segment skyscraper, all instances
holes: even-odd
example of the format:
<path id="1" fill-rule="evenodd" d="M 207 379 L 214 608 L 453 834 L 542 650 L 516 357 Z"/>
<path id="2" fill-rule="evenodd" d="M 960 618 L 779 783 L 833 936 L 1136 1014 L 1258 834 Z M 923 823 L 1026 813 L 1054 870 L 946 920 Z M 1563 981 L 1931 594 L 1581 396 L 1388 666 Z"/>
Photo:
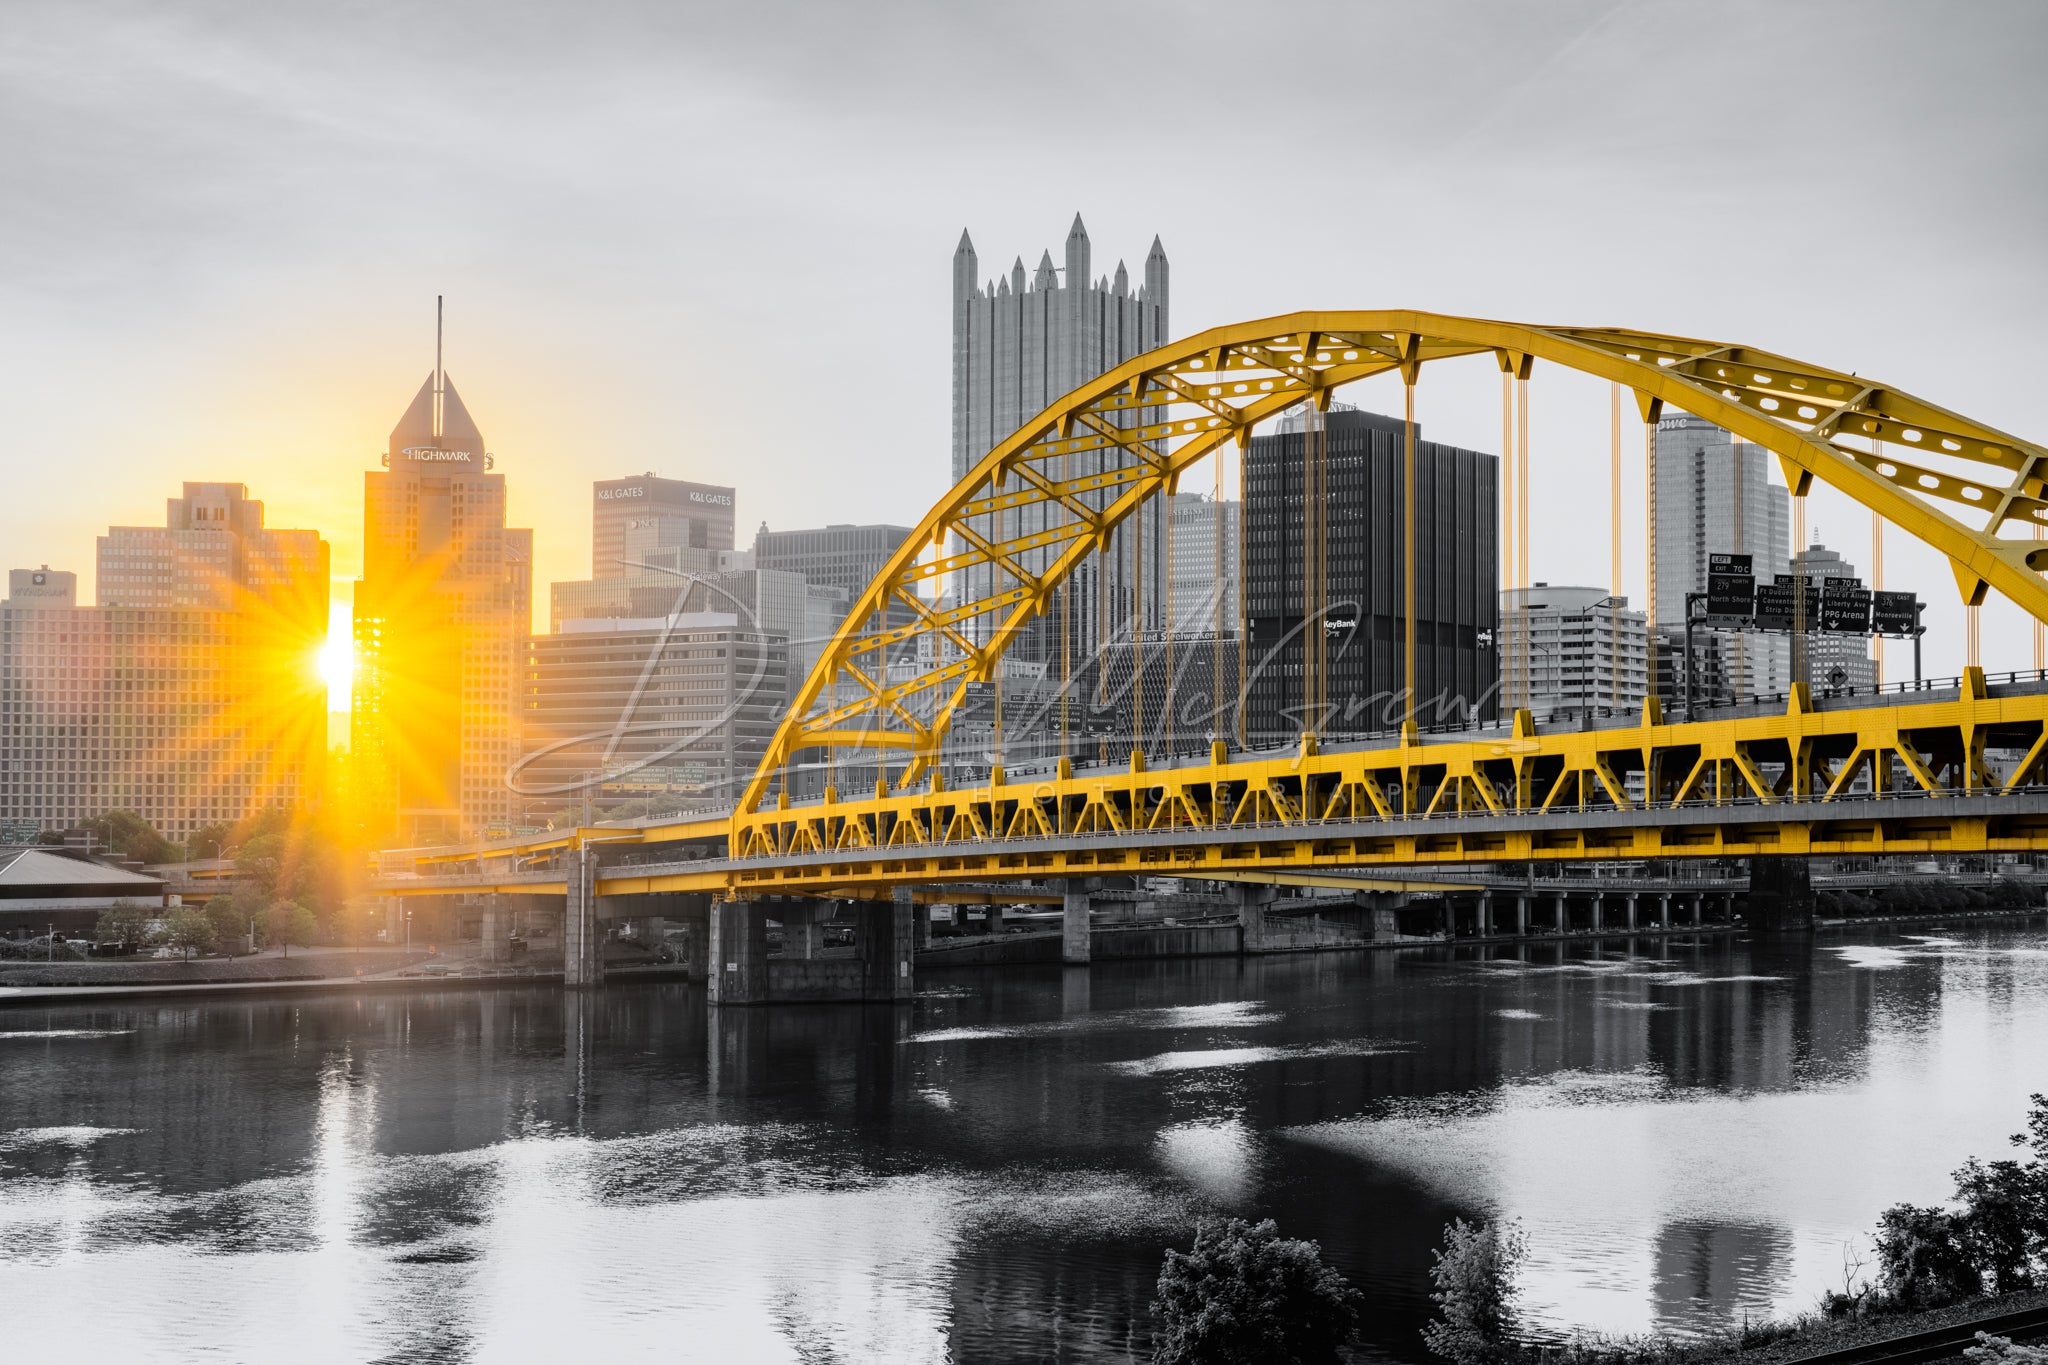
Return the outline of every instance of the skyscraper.
<path id="1" fill-rule="evenodd" d="M 736 495 L 733 488 L 658 477 L 650 474 L 596 482 L 593 487 L 592 578 L 627 576 L 637 571 L 627 561 L 634 558 L 627 545 L 633 531 L 641 541 L 706 550 L 732 550 L 735 546 Z"/>
<path id="2" fill-rule="evenodd" d="M 473 420 L 440 365 L 438 361 L 390 436 L 383 470 L 366 473 L 363 577 L 355 585 L 354 620 L 357 671 L 351 745 L 365 827 L 373 836 L 419 841 L 476 836 L 509 826 L 515 802 L 505 777 L 519 756 L 517 728 L 531 607 L 532 532 L 506 527 L 505 484 Z"/>
<path id="3" fill-rule="evenodd" d="M 1403 421 L 1334 404 L 1326 414 L 1289 413 L 1273 433 L 1253 437 L 1245 454 L 1246 737 L 1254 744 L 1289 743 L 1309 729 L 1326 737 L 1391 728 L 1410 716 L 1420 724 L 1458 723 L 1496 715 L 1498 678 L 1497 456 L 1423 441 L 1416 427 L 1416 696 L 1405 696 L 1405 520 Z M 1309 573 L 1304 518 L 1308 441 L 1325 441 L 1316 514 L 1325 538 L 1319 575 Z M 1310 661 L 1321 669 L 1319 682 L 1303 676 Z M 1303 648 L 1320 638 L 1320 658 Z"/>
<path id="4" fill-rule="evenodd" d="M 229 611 L 257 602 L 290 617 L 292 630 L 324 636 L 327 616 L 327 547 L 316 531 L 266 528 L 263 502 L 249 498 L 242 484 L 186 482 L 182 497 L 168 499 L 164 527 L 113 527 L 97 541 L 95 587 L 97 604 L 103 607 L 185 607 Z"/>
<path id="5" fill-rule="evenodd" d="M 1655 516 L 1655 616 L 1660 632 L 1683 634 L 1687 592 L 1706 592 L 1709 555 L 1722 553 L 1751 555 L 1754 574 L 1763 582 L 1789 571 L 1789 491 L 1770 480 L 1768 452 L 1762 447 L 1735 441 L 1729 432 L 1693 415 L 1666 411 L 1653 436 Z M 1778 694 L 1790 686 L 1791 650 L 1787 636 L 1753 632 L 1696 632 L 1696 645 L 1718 651 L 1729 688 L 1737 695 Z"/>
<path id="6" fill-rule="evenodd" d="M 324 796 L 326 693 L 315 660 L 326 633 L 327 546 L 314 531 L 264 529 L 261 508 L 239 484 L 186 484 L 184 499 L 172 499 L 166 528 L 115 527 L 98 542 L 98 606 L 77 605 L 76 575 L 46 568 L 11 571 L 7 601 L 0 603 L 0 806 L 15 821 L 54 831 L 113 810 L 132 810 L 172 840 L 270 808 L 301 809 Z"/>
<path id="7" fill-rule="evenodd" d="M 1823 689 L 1869 691 L 1876 686 L 1876 667 L 1870 653 L 1870 637 L 1862 634 L 1844 634 L 1822 631 L 1818 621 L 1809 621 L 1804 648 L 1805 681 L 1818 693 Z M 1791 572 L 1810 580 L 1857 579 L 1856 566 L 1837 552 L 1817 543 L 1799 550 L 1793 557 Z"/>
<path id="8" fill-rule="evenodd" d="M 1234 635 L 1240 626 L 1240 503 L 1197 493 L 1173 494 L 1171 550 L 1174 634 L 1185 636 Z"/>
<path id="9" fill-rule="evenodd" d="M 1156 236 L 1144 263 L 1143 282 L 1135 289 L 1122 261 L 1111 276 L 1094 277 L 1089 237 L 1078 213 L 1065 242 L 1063 265 L 1056 267 L 1048 249 L 1028 278 L 1020 256 L 1006 277 L 983 283 L 975 249 L 964 229 L 953 260 L 952 473 L 955 483 L 1021 424 L 1072 389 L 1169 339 L 1169 264 Z M 1106 592 L 1112 621 L 1129 622 L 1137 554 L 1144 556 L 1143 601 L 1137 605 L 1148 630 L 1161 626 L 1170 587 L 1161 498 L 1119 529 L 1103 565 L 1085 564 L 1072 580 L 1077 608 L 1069 613 L 1078 657 L 1086 657 L 1095 634 L 1097 591 Z M 975 530 L 1007 541 L 1045 529 L 1047 508 L 1039 504 L 983 518 Z M 1049 663 L 1057 653 L 1050 631 L 1033 624 L 1008 651 L 1013 661 Z M 990 595 L 994 570 L 980 565 L 962 574 L 954 590 L 964 603 Z M 1078 478 L 1098 468 L 1100 455 L 1076 455 L 1068 477 Z M 1038 570 L 1050 562 L 1051 551 L 1040 549 L 1023 556 L 1027 568 Z M 993 625 L 990 617 L 970 625 L 977 637 Z M 1129 414 L 1133 423 L 1152 420 L 1147 409 Z"/>

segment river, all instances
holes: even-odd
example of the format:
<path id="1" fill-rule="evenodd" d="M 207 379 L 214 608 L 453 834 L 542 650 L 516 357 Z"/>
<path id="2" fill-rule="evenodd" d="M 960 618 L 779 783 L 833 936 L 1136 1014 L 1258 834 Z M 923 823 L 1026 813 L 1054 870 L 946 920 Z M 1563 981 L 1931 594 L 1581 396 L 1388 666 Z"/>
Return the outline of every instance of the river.
<path id="1" fill-rule="evenodd" d="M 1275 1218 L 1285 1234 L 1313 1238 L 1369 1298 L 1361 1360 L 1421 1361 L 1429 1251 L 1452 1216 L 1513 1216 L 1530 1238 L 1527 1307 L 1541 1330 L 1682 1331 L 1805 1307 L 1842 1278 L 1884 1205 L 1938 1200 L 1965 1157 L 2003 1155 L 2033 1090 L 2048 1089 L 2048 930 L 2032 924 L 1856 931 L 1779 944 L 1709 939 L 1106 964 L 1090 968 L 927 973 L 914 1006 L 707 1011 L 700 987 L 646 982 L 579 996 L 542 988 L 118 1003 L 0 1010 L 0 1299 L 8 1358 L 24 1360 L 1118 1362 L 1150 1357 L 1148 1303 L 1162 1252 L 1210 1211 Z"/>

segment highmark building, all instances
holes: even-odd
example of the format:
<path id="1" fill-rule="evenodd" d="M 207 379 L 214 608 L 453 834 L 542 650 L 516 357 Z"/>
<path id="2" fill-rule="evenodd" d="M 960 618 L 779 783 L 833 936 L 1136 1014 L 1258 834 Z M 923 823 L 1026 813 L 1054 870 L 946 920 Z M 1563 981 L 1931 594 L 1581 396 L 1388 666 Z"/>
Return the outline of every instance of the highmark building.
<path id="1" fill-rule="evenodd" d="M 531 613 L 532 531 L 506 527 L 506 483 L 454 387 L 437 367 L 391 433 L 383 470 L 365 474 L 364 576 L 356 584 L 354 604 L 356 663 L 351 760 L 365 832 L 374 838 L 434 843 L 509 830 L 516 810 L 509 777 L 520 756 L 518 732 Z"/>
<path id="2" fill-rule="evenodd" d="M 274 806 L 300 810 L 324 795 L 326 696 L 314 664 L 326 631 L 327 547 L 314 531 L 265 529 L 262 506 L 238 484 L 185 484 L 185 497 L 169 500 L 165 527 L 114 527 L 99 541 L 97 606 L 79 606 L 75 574 L 46 568 L 11 570 L 7 600 L 0 602 L 0 819 L 9 839 L 65 829 L 112 810 L 131 810 L 174 841 Z"/>

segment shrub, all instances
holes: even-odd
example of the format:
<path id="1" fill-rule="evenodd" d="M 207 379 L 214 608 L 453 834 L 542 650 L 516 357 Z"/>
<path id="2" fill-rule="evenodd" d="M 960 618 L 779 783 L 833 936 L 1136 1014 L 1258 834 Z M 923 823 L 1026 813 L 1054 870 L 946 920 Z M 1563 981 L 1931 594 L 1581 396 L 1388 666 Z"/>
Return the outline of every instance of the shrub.
<path id="1" fill-rule="evenodd" d="M 1164 1320 L 1153 1358 L 1156 1365 L 1321 1365 L 1339 1360 L 1338 1351 L 1356 1325 L 1358 1295 L 1340 1274 L 1322 1263 L 1318 1243 L 1280 1238 L 1273 1220 L 1252 1224 L 1235 1218 L 1199 1222 L 1191 1252 L 1166 1251 L 1153 1308 Z"/>
<path id="2" fill-rule="evenodd" d="M 1459 1365 L 1494 1365 L 1512 1359 L 1519 1349 L 1515 1340 L 1519 1326 L 1517 1273 L 1526 1255 L 1526 1241 L 1518 1226 L 1490 1222 L 1469 1225 L 1460 1218 L 1445 1227 L 1445 1248 L 1437 1253 L 1429 1274 L 1436 1288 L 1431 1297 L 1438 1306 L 1438 1318 L 1424 1329 L 1425 1342 L 1431 1351 Z"/>
<path id="3" fill-rule="evenodd" d="M 1976 1365 L 2048 1365 L 2048 1348 L 2016 1344 L 2006 1337 L 1994 1336 L 1981 1331 L 1976 1333 L 1977 1345 L 1965 1348 L 1962 1354 Z"/>

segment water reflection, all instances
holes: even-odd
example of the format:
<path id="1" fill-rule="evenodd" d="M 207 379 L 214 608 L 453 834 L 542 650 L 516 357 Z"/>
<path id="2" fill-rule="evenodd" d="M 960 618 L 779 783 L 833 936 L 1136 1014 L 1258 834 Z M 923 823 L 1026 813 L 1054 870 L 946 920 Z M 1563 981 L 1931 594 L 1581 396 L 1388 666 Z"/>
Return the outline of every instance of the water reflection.
<path id="1" fill-rule="evenodd" d="M 521 1360 L 550 1355 L 739 1360 L 1144 1360 L 1158 1255 L 1206 1210 L 1276 1217 L 1288 1233 L 1313 1237 L 1374 1298 L 1372 1354 L 1419 1360 L 1428 1248 L 1454 1213 L 1518 1216 L 1534 1242 L 1529 1301 L 1549 1328 L 1689 1328 L 1811 1303 L 1884 1203 L 1938 1198 L 1964 1155 L 1994 1153 L 2017 1125 L 2048 1030 L 2048 937 L 2037 928 L 1762 945 L 1712 941 L 1123 964 L 933 979 L 912 1007 L 709 1012 L 693 987 L 646 985 L 578 995 L 535 989 L 306 1001 L 247 1000 L 10 1011 L 0 1026 L 0 1294 L 50 1310 L 15 1319 L 14 1348 L 31 1359 L 187 1359 L 209 1344 L 226 1358 Z"/>

